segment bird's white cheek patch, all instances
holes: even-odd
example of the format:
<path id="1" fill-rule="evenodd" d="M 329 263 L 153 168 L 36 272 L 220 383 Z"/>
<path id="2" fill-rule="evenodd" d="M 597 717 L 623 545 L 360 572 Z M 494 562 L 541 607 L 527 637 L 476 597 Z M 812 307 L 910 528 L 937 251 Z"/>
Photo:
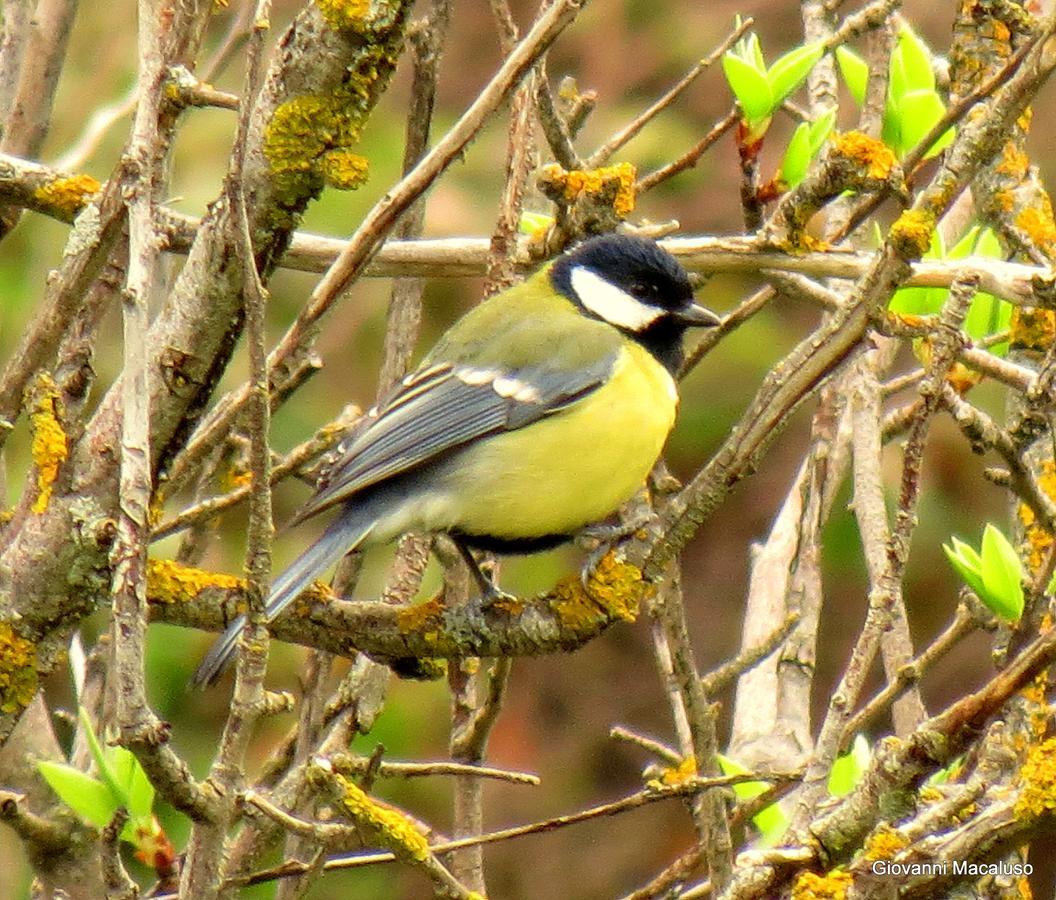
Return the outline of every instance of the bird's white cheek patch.
<path id="1" fill-rule="evenodd" d="M 617 327 L 636 332 L 645 330 L 665 313 L 662 309 L 641 302 L 628 293 L 609 282 L 591 270 L 581 266 L 572 268 L 570 279 L 572 287 L 584 307 L 602 319 Z"/>

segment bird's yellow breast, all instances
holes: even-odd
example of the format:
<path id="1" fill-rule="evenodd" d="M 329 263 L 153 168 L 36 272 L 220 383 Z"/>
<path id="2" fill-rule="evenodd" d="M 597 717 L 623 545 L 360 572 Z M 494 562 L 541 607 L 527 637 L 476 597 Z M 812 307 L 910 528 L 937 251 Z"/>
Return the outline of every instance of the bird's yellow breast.
<path id="1" fill-rule="evenodd" d="M 619 353 L 612 374 L 603 386 L 565 409 L 525 427 L 488 438 L 465 450 L 450 471 L 434 511 L 435 527 L 511 540 L 571 533 L 609 516 L 640 487 L 659 456 L 674 423 L 677 406 L 677 391 L 670 373 L 641 346 L 627 342 Z"/>

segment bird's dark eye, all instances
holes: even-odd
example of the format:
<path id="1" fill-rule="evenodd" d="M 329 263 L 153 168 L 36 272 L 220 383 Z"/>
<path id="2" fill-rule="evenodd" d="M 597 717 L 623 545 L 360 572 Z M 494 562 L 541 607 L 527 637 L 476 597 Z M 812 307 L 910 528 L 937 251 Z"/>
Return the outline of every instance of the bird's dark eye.
<path id="1" fill-rule="evenodd" d="M 642 282 L 632 282 L 629 287 L 628 290 L 631 295 L 639 299 L 647 299 L 651 297 L 655 294 L 654 286 L 648 283 Z"/>

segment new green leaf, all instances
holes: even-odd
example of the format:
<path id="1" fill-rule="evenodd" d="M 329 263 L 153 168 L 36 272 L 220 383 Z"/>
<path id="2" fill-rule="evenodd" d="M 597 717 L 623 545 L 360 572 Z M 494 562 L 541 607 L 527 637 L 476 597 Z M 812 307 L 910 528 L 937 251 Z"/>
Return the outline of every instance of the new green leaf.
<path id="1" fill-rule="evenodd" d="M 123 747 L 108 747 L 107 752 L 109 766 L 129 814 L 133 819 L 149 816 L 152 812 L 155 792 L 142 767 L 135 755 Z"/>
<path id="2" fill-rule="evenodd" d="M 791 188 L 799 184 L 803 179 L 807 171 L 811 159 L 810 144 L 810 126 L 804 122 L 798 125 L 791 138 L 780 168 L 780 179 L 786 187 Z"/>
<path id="3" fill-rule="evenodd" d="M 809 126 L 810 155 L 812 159 L 819 153 L 822 147 L 833 131 L 836 119 L 836 108 L 830 108 Z"/>
<path id="4" fill-rule="evenodd" d="M 745 119 L 750 123 L 758 123 L 768 118 L 775 104 L 766 74 L 736 55 L 728 52 L 723 56 L 723 68 L 728 82 L 744 114 Z"/>
<path id="5" fill-rule="evenodd" d="M 976 550 L 956 537 L 952 537 L 953 548 L 943 543 L 943 549 L 948 559 L 968 587 L 980 598 L 984 595 L 985 589 L 981 574 L 981 564 L 979 556 Z"/>
<path id="6" fill-rule="evenodd" d="M 836 48 L 836 59 L 842 76 L 855 102 L 860 106 L 864 104 L 869 74 L 868 65 L 862 57 L 845 47 L 841 46 Z"/>
<path id="7" fill-rule="evenodd" d="M 751 818 L 767 846 L 772 845 L 783 835 L 789 824 L 788 818 L 778 803 L 766 807 Z M 740 800 L 748 800 L 760 795 L 771 787 L 768 783 L 761 781 L 740 782 L 732 786 L 735 796 Z M 718 753 L 717 758 L 720 768 L 725 775 L 739 775 L 748 774 L 749 770 L 733 760 Z"/>
<path id="8" fill-rule="evenodd" d="M 932 64 L 932 56 L 926 44 L 910 29 L 904 27 L 899 34 L 898 45 L 893 56 L 901 70 L 902 80 L 906 91 L 935 91 L 935 80 Z"/>
<path id="9" fill-rule="evenodd" d="M 855 738 L 850 751 L 837 757 L 833 764 L 828 781 L 828 789 L 830 794 L 835 797 L 842 797 L 849 793 L 861 780 L 871 760 L 871 753 L 869 745 L 864 736 L 859 734 Z"/>
<path id="10" fill-rule="evenodd" d="M 982 580 L 987 596 L 983 598 L 989 608 L 1008 622 L 1017 622 L 1023 612 L 1024 600 L 1022 585 L 1022 565 L 1015 549 L 1002 532 L 989 522 L 984 531 L 980 554 Z"/>
<path id="11" fill-rule="evenodd" d="M 928 133 L 945 115 L 945 106 L 937 93 L 933 90 L 916 90 L 905 93 L 897 103 L 897 115 L 900 133 L 898 151 L 903 156 L 918 145 Z M 952 128 L 946 130 L 925 153 L 926 159 L 936 155 L 953 141 L 955 133 Z"/>
<path id="12" fill-rule="evenodd" d="M 40 760 L 37 765 L 38 770 L 60 799 L 83 819 L 98 828 L 102 828 L 107 825 L 120 805 L 107 785 L 69 765 Z"/>
<path id="13" fill-rule="evenodd" d="M 817 41 L 796 48 L 780 57 L 768 70 L 767 77 L 773 99 L 772 111 L 786 99 L 806 78 L 810 71 L 823 54 L 823 46 Z"/>

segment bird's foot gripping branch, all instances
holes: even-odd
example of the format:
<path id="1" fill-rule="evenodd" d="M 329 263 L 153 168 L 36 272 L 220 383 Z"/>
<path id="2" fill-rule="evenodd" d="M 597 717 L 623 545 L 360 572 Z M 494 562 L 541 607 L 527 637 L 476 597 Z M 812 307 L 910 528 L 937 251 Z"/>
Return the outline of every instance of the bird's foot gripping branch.
<path id="1" fill-rule="evenodd" d="M 618 622 L 634 622 L 641 606 L 655 591 L 638 568 L 610 553 L 600 561 L 583 585 L 577 576 L 566 577 L 548 592 L 527 599 L 506 599 L 488 603 L 477 597 L 465 604 L 449 607 L 441 596 L 404 608 L 377 601 L 352 601 L 340 599 L 319 582 L 312 584 L 269 628 L 276 639 L 309 645 L 345 656 L 360 652 L 379 660 L 519 656 L 539 655 L 576 649 Z M 148 570 L 148 594 L 152 620 L 221 631 L 245 606 L 245 580 L 231 575 L 213 573 L 165 560 L 152 560 Z"/>

